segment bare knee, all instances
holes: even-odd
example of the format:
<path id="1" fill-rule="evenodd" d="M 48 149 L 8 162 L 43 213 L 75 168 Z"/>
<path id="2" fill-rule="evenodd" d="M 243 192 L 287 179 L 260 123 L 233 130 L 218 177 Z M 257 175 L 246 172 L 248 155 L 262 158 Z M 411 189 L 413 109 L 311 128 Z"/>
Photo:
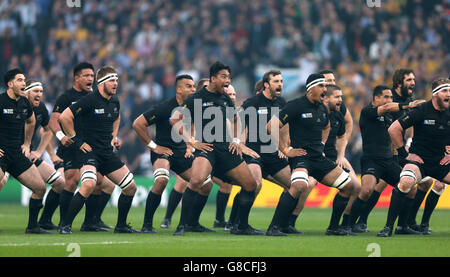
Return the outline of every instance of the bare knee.
<path id="1" fill-rule="evenodd" d="M 231 193 L 232 189 L 232 185 L 228 183 L 224 183 L 220 186 L 219 190 L 220 192 L 225 193 Z"/>
<path id="2" fill-rule="evenodd" d="M 32 191 L 39 199 L 42 199 L 44 196 L 46 191 L 46 187 L 44 181 L 37 183 L 36 187 L 35 185 Z"/>
<path id="3" fill-rule="evenodd" d="M 434 185 L 433 187 L 433 191 L 438 194 L 439 194 L 439 195 L 443 193 L 446 187 L 446 184 L 442 182 L 436 180 Z"/>
<path id="4" fill-rule="evenodd" d="M 73 192 L 77 189 L 80 179 L 79 172 L 73 173 L 74 172 L 67 174 L 66 173 L 65 184 L 65 188 L 67 191 L 71 191 Z"/>
<path id="5" fill-rule="evenodd" d="M 137 187 L 134 181 L 131 181 L 133 182 L 129 184 L 126 188 L 122 189 L 122 193 L 125 195 L 130 196 L 134 196 L 137 190 Z"/>
<path id="6" fill-rule="evenodd" d="M 199 192 L 200 195 L 207 196 L 209 195 L 211 191 L 213 186 L 213 182 L 212 181 L 208 181 L 210 182 L 207 182 L 200 187 Z"/>
<path id="7" fill-rule="evenodd" d="M 160 178 L 156 179 L 152 188 L 151 191 L 155 194 L 161 195 L 166 187 L 168 183 L 168 179 L 164 178 Z"/>
<path id="8" fill-rule="evenodd" d="M 358 196 L 361 200 L 366 201 L 368 200 L 373 191 L 374 190 L 369 187 L 363 187 L 365 186 L 361 187 L 360 191 L 358 195 Z"/>
<path id="9" fill-rule="evenodd" d="M 299 198 L 300 194 L 303 192 L 307 191 L 308 185 L 306 182 L 301 181 L 292 182 L 289 190 L 289 192 L 293 198 Z"/>

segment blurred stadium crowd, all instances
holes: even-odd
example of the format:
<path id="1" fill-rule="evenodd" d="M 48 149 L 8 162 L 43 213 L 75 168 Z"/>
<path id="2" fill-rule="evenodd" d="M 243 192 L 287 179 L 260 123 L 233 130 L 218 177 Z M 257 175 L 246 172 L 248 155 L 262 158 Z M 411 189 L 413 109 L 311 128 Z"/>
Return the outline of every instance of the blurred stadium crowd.
<path id="1" fill-rule="evenodd" d="M 271 65 L 279 69 L 288 68 L 300 69 L 302 79 L 320 69 L 332 69 L 345 94 L 345 103 L 352 113 L 355 125 L 352 139 L 347 148 L 347 157 L 358 173 L 361 144 L 358 123 L 360 110 L 370 101 L 373 86 L 380 84 L 392 84 L 392 72 L 401 66 L 415 70 L 417 97 L 430 98 L 430 80 L 438 76 L 447 76 L 450 68 L 450 0 L 380 0 L 381 7 L 369 7 L 364 0 L 261 0 L 255 1 L 233 0 L 138 0 L 134 1 L 100 0 L 81 1 L 81 7 L 69 7 L 64 0 L 0 0 L 0 72 L 16 66 L 22 68 L 29 78 L 37 78 L 44 83 L 45 100 L 51 112 L 56 96 L 72 85 L 72 67 L 79 61 L 89 61 L 97 68 L 103 65 L 113 65 L 120 71 L 121 128 L 119 134 L 124 143 L 120 152 L 132 172 L 142 174 L 148 165 L 149 155 L 131 128 L 133 120 L 150 106 L 175 95 L 174 84 L 175 76 L 181 73 L 191 74 L 195 81 L 208 75 L 209 65 L 218 59 L 231 66 L 233 77 L 246 81 L 238 89 L 238 104 L 251 95 L 255 79 L 255 67 L 260 64 Z M 304 91 L 300 86 L 298 94 Z"/>

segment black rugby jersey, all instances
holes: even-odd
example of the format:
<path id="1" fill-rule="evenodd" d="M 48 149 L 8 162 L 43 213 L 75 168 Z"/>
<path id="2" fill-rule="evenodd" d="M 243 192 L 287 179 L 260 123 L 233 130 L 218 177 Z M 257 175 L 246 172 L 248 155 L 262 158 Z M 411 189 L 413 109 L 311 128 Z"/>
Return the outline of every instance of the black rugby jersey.
<path id="1" fill-rule="evenodd" d="M 325 155 L 331 159 L 335 160 L 337 158 L 337 154 L 336 143 L 337 137 L 340 137 L 344 135 L 346 130 L 345 127 L 345 121 L 344 116 L 341 111 L 336 112 L 334 111 L 329 114 L 330 126 L 330 131 L 327 140 L 325 144 L 324 151 Z"/>
<path id="2" fill-rule="evenodd" d="M 285 106 L 286 102 L 284 98 L 280 97 L 274 100 L 271 100 L 265 97 L 263 93 L 260 93 L 247 99 L 240 108 L 240 117 L 242 121 L 248 129 L 248 133 L 246 142 L 246 146 L 259 153 L 261 153 L 261 145 L 270 145 L 270 136 L 267 132 L 267 124 L 274 115 L 278 116 L 278 114 L 274 114 L 277 110 L 278 112 Z"/>
<path id="3" fill-rule="evenodd" d="M 17 101 L 10 98 L 6 92 L 0 95 L 0 149 L 16 149 L 14 150 L 20 149 L 24 141 L 24 135 L 25 121 L 33 115 L 33 108 L 28 99 L 24 97 L 20 97 Z"/>
<path id="4" fill-rule="evenodd" d="M 306 96 L 306 95 L 288 102 L 280 112 L 280 121 L 284 124 L 289 123 L 289 131 L 291 142 L 291 146 L 294 148 L 302 148 L 306 150 L 308 154 L 307 155 L 312 157 L 321 156 L 325 147 L 322 143 L 322 130 L 328 125 L 329 119 L 328 111 L 325 105 L 321 103 L 311 103 Z"/>
<path id="5" fill-rule="evenodd" d="M 82 134 L 80 136 L 77 131 L 77 136 L 90 145 L 94 149 L 101 149 L 112 150 L 111 140 L 112 141 L 113 124 L 119 116 L 120 108 L 120 104 L 118 98 L 114 95 L 109 100 L 105 98 L 96 89 L 96 91 L 82 98 L 77 102 L 73 104 L 69 107 L 74 115 L 75 119 L 79 120 L 81 127 Z"/>
<path id="6" fill-rule="evenodd" d="M 33 109 L 35 116 L 36 122 L 33 134 L 32 141 L 30 149 L 35 150 L 39 144 L 39 140 L 38 137 L 40 136 L 36 136 L 36 134 L 40 127 L 44 127 L 48 125 L 49 121 L 49 114 L 48 110 L 43 102 L 40 102 L 39 107 L 34 107 L 33 105 Z"/>
<path id="7" fill-rule="evenodd" d="M 180 106 L 174 96 L 173 98 L 157 104 L 143 114 L 144 117 L 149 125 L 155 124 L 156 130 L 156 135 L 154 139 L 156 144 L 167 147 L 181 149 L 186 148 L 186 143 L 182 140 L 180 136 L 174 132 L 178 139 L 177 141 L 174 141 L 172 137 L 172 127 L 170 123 L 170 120 L 173 110 Z"/>
<path id="8" fill-rule="evenodd" d="M 76 103 L 78 100 L 87 95 L 91 93 L 87 92 L 83 92 L 85 91 L 80 92 L 78 91 L 73 88 L 67 90 L 57 98 L 56 102 L 54 106 L 53 111 L 54 112 L 62 113 L 65 109 L 71 105 Z M 81 134 L 81 128 L 80 124 L 78 120 L 75 120 L 74 123 L 75 132 L 78 134 Z"/>
<path id="9" fill-rule="evenodd" d="M 392 124 L 393 120 L 392 116 L 390 114 L 378 115 L 378 107 L 374 107 L 372 104 L 368 104 L 361 112 L 359 122 L 360 127 L 363 146 L 363 157 L 382 158 L 388 158 L 392 157 L 391 148 L 391 140 L 388 131 L 389 126 Z"/>
<path id="10" fill-rule="evenodd" d="M 445 146 L 450 144 L 450 110 L 442 111 L 444 112 L 439 111 L 434 108 L 431 100 L 409 111 L 402 117 L 398 121 L 404 130 L 412 126 L 414 127 L 414 134 L 412 143 L 409 152 L 419 155 L 420 157 L 435 160 L 439 160 L 443 158 L 445 151 Z"/>
<path id="11" fill-rule="evenodd" d="M 189 111 L 191 120 L 194 124 L 195 128 L 195 135 L 197 140 L 204 142 L 211 143 L 230 142 L 233 136 L 228 133 L 226 121 L 228 116 L 231 123 L 233 123 L 234 113 L 234 104 L 230 97 L 226 94 L 223 94 L 210 92 L 204 87 L 199 91 L 190 95 L 181 106 Z M 229 111 L 227 115 L 227 110 Z"/>
<path id="12" fill-rule="evenodd" d="M 393 102 L 398 103 L 408 103 L 413 101 L 413 98 L 410 96 L 402 96 L 398 95 L 392 88 L 393 100 Z M 409 109 L 404 109 L 406 110 L 401 110 L 397 112 L 394 112 L 390 113 L 394 121 L 398 119 L 407 113 L 408 110 L 411 110 Z"/>

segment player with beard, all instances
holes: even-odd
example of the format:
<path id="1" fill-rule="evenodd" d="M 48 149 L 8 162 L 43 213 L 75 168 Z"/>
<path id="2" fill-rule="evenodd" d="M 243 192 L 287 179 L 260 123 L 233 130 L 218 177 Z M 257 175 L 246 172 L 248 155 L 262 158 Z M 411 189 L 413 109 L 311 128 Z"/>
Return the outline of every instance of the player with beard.
<path id="1" fill-rule="evenodd" d="M 64 134 L 58 121 L 61 114 L 66 108 L 75 103 L 92 91 L 94 79 L 94 69 L 91 63 L 81 62 L 74 67 L 73 71 L 74 83 L 72 88 L 67 90 L 57 98 L 48 125 L 59 141 L 57 155 L 63 159 L 63 163 L 65 180 L 65 187 L 61 193 L 59 202 L 60 206 L 60 224 L 65 216 L 70 202 L 78 186 L 80 179 L 80 171 L 81 165 L 79 161 L 79 151 L 75 148 L 71 139 Z M 103 211 L 109 199 L 114 188 L 114 184 L 109 180 L 99 175 L 97 179 L 102 186 L 95 189 L 86 203 L 86 215 L 81 230 L 84 231 L 107 231 L 109 226 L 105 224 L 101 221 L 99 211 Z M 79 122 L 75 120 L 75 131 L 81 135 L 81 127 Z M 120 147 L 119 139 L 116 146 Z M 102 194 L 99 189 L 103 190 Z"/>
<path id="2" fill-rule="evenodd" d="M 393 190 L 390 203 L 387 221 L 384 229 L 379 232 L 377 236 L 386 237 L 392 236 L 393 226 L 397 217 L 401 210 L 405 205 L 406 194 L 422 179 L 422 176 L 430 176 L 444 183 L 450 183 L 450 157 L 448 149 L 450 146 L 450 114 L 449 110 L 450 96 L 450 79 L 441 78 L 432 82 L 432 99 L 421 105 L 416 109 L 411 110 L 394 122 L 388 130 L 393 143 L 399 153 L 406 152 L 403 140 L 403 131 L 414 126 L 414 134 L 409 153 L 406 158 L 406 163 L 401 173 L 399 186 Z"/>
<path id="3" fill-rule="evenodd" d="M 231 71 L 230 67 L 220 62 L 216 62 L 210 68 L 210 84 L 187 98 L 181 110 L 175 112 L 172 117 L 171 123 L 177 133 L 181 135 L 188 146 L 196 148 L 194 161 L 192 167 L 192 175 L 182 199 L 182 215 L 184 210 L 189 212 L 196 210 L 196 197 L 201 186 L 208 175 L 215 175 L 222 179 L 226 177 L 243 188 L 239 202 L 239 226 L 231 231 L 232 234 L 253 235 L 261 235 L 261 232 L 256 232 L 248 223 L 249 214 L 255 198 L 256 183 L 240 154 L 239 116 L 235 113 L 230 114 L 226 111 L 234 108 L 234 104 L 226 92 L 231 80 Z M 186 129 L 183 122 L 184 116 L 193 118 L 195 137 L 191 137 L 191 132 Z M 210 124 L 214 124 L 215 136 L 211 134 Z M 184 228 L 183 224 L 179 224 L 176 234 Z M 207 113 L 214 112 L 214 122 Z M 228 131 L 230 125 L 235 127 Z"/>
<path id="4" fill-rule="evenodd" d="M 44 208 L 39 221 L 39 225 L 44 229 L 56 229 L 54 224 L 51 222 L 51 218 L 58 205 L 60 194 L 65 184 L 63 176 L 49 164 L 41 159 L 43 152 L 44 152 L 53 136 L 53 134 L 48 125 L 49 119 L 49 113 L 44 103 L 41 101 L 43 93 L 43 84 L 35 80 L 27 80 L 27 86 L 25 90 L 28 99 L 32 105 L 36 120 L 36 123 L 32 140 L 30 158 L 37 168 L 43 180 L 52 187 L 49 191 L 46 198 Z M 37 138 L 36 133 L 41 125 L 43 130 L 39 144 L 37 146 Z"/>
<path id="5" fill-rule="evenodd" d="M 346 158 L 345 155 L 346 147 L 351 136 L 353 128 L 353 120 L 350 112 L 346 107 L 342 99 L 341 103 L 338 103 L 340 115 L 334 113 L 330 120 L 333 120 L 335 125 L 337 123 L 336 118 L 340 122 L 343 117 L 344 123 L 343 127 L 345 133 L 339 140 L 339 144 L 337 144 L 334 135 L 332 140 L 326 142 L 326 150 L 325 155 L 334 161 L 349 174 L 354 185 L 352 194 L 344 211 L 342 222 L 342 228 L 335 232 L 328 232 L 329 235 L 351 235 L 351 229 L 349 220 L 351 207 L 353 202 L 356 198 L 360 190 L 361 184 L 353 168 Z M 290 217 L 289 225 L 292 230 L 295 230 L 295 223 L 299 215 L 303 209 L 307 198 L 317 183 L 315 179 L 310 177 L 309 183 L 306 192 L 301 194 L 297 206 Z M 336 79 L 333 71 L 325 69 L 318 72 L 324 76 L 327 85 L 336 85 Z M 336 129 L 332 122 L 330 125 L 330 134 L 334 133 L 333 128 Z M 339 156 L 335 153 L 337 147 L 339 147 Z M 334 97 L 335 100 L 340 97 Z M 343 97 L 342 92 L 341 93 L 341 98 Z M 339 129 L 341 125 L 339 122 Z"/>
<path id="6" fill-rule="evenodd" d="M 46 191 L 46 187 L 37 168 L 29 159 L 31 142 L 36 121 L 32 107 L 26 96 L 25 90 L 26 86 L 25 77 L 21 70 L 17 69 L 11 69 L 4 74 L 4 83 L 7 88 L 6 93 L 0 94 L 0 133 L 0 181 L 4 176 L 4 172 L 7 171 L 21 183 L 33 192 L 29 201 L 29 212 L 28 225 L 25 232 L 35 234 L 48 234 L 50 233 L 38 226 L 38 216 L 39 212 L 42 207 L 42 201 Z"/>
<path id="7" fill-rule="evenodd" d="M 275 108 L 279 110 L 285 105 L 286 101 L 281 96 L 283 85 L 282 73 L 278 70 L 270 70 L 264 74 L 263 79 L 264 90 L 259 94 L 247 99 L 241 106 L 240 116 L 243 121 L 245 133 L 244 140 L 246 144 L 242 146 L 243 157 L 257 183 L 257 187 L 256 194 L 260 191 L 262 184 L 262 179 L 271 176 L 285 189 L 289 189 L 290 185 L 290 169 L 287 161 L 283 154 L 278 151 L 277 147 L 270 149 L 270 141 L 264 141 L 263 133 L 267 137 L 271 138 L 266 132 L 265 127 L 273 115 Z M 288 226 L 278 222 L 287 222 L 287 218 L 281 218 L 279 213 L 275 212 L 273 219 L 266 234 L 273 236 L 278 236 L 285 235 L 279 228 Z M 284 195 L 281 196 L 278 206 L 284 205 Z M 236 197 L 240 197 L 239 193 Z M 280 211 L 279 207 L 276 211 Z"/>
<path id="8" fill-rule="evenodd" d="M 356 221 L 360 214 L 362 208 L 366 203 L 373 191 L 376 184 L 382 179 L 391 185 L 396 186 L 399 181 L 399 177 L 401 172 L 401 168 L 392 156 L 391 145 L 391 141 L 387 129 L 392 124 L 393 120 L 390 113 L 397 112 L 408 108 L 412 108 L 424 102 L 423 100 L 401 103 L 392 103 L 392 90 L 386 86 L 380 85 L 374 88 L 373 97 L 373 101 L 361 111 L 360 120 L 360 126 L 363 145 L 363 155 L 361 159 L 362 177 L 362 188 L 351 209 L 351 226 L 355 225 Z"/>
<path id="9" fill-rule="evenodd" d="M 445 189 L 445 184 L 435 179 L 435 185 L 433 186 L 433 178 L 426 176 L 419 183 L 413 199 L 407 198 L 405 203 L 405 207 L 399 215 L 399 223 L 395 231 L 396 234 L 409 234 L 404 230 L 412 229 L 418 232 L 428 233 L 428 223 L 421 226 L 417 225 L 416 220 L 415 220 L 418 210 L 431 186 L 433 187 L 428 195 L 425 206 L 424 219 L 423 217 L 424 222 L 428 222 L 430 217 L 439 198 Z M 412 101 L 415 88 L 415 75 L 413 71 L 414 70 L 401 68 L 395 71 L 393 75 L 394 102 Z M 404 131 L 405 143 L 405 149 L 408 151 L 412 141 L 413 132 L 413 128 L 409 128 Z M 403 156 L 399 155 L 399 161 L 403 167 L 406 153 L 403 153 Z M 404 115 L 406 111 L 396 113 L 395 119 L 397 119 Z"/>
<path id="10" fill-rule="evenodd" d="M 104 66 L 98 70 L 96 76 L 98 84 L 98 90 L 82 98 L 64 110 L 58 119 L 65 133 L 73 142 L 78 160 L 81 165 L 81 187 L 71 201 L 60 230 L 60 234 L 70 234 L 73 221 L 96 186 L 97 182 L 97 170 L 103 176 L 107 177 L 115 184 L 121 188 L 121 193 L 118 202 L 118 218 L 114 233 L 138 233 L 126 221 L 136 189 L 133 175 L 112 149 L 118 146 L 117 135 L 120 123 L 120 103 L 116 95 L 118 86 L 118 73 L 112 66 Z M 80 122 L 80 133 L 75 132 L 75 121 Z"/>
<path id="11" fill-rule="evenodd" d="M 426 177 L 421 180 L 417 187 L 413 187 L 405 201 L 405 205 L 399 215 L 399 223 L 395 231 L 398 234 L 418 234 L 422 228 L 415 223 L 415 218 L 418 210 L 427 192 L 434 182 L 432 178 Z M 393 102 L 398 103 L 408 103 L 412 101 L 415 88 L 415 76 L 414 71 L 410 69 L 400 68 L 395 71 L 392 78 L 393 84 L 392 92 L 393 94 Z M 386 188 L 387 184 L 384 180 L 380 179 L 380 181 L 375 187 L 368 200 L 362 208 L 358 222 L 352 229 L 356 232 L 368 232 L 367 227 L 367 219 L 370 213 L 376 204 L 383 190 Z M 436 201 L 445 188 L 443 183 L 437 181 L 430 195 L 430 200 L 426 206 L 425 220 L 429 217 L 434 209 Z M 405 148 L 407 151 L 412 140 L 413 128 L 410 128 L 404 131 L 404 136 Z M 390 113 L 394 121 L 405 114 L 408 110 L 402 110 L 396 112 Z M 408 154 L 404 153 L 399 157 L 394 152 L 394 159 L 399 161 L 400 165 L 404 166 L 404 158 Z"/>
<path id="12" fill-rule="evenodd" d="M 323 100 L 326 90 L 326 80 L 322 74 L 312 74 L 307 78 L 306 87 L 307 91 L 306 95 L 291 101 L 287 103 L 280 113 L 279 118 L 273 117 L 267 126 L 269 132 L 275 141 L 277 133 L 285 124 L 289 123 L 289 136 L 285 135 L 281 132 L 279 138 L 279 149 L 288 157 L 290 166 L 292 171 L 289 193 L 285 194 L 287 202 L 280 214 L 289 216 L 297 205 L 299 196 L 306 190 L 309 180 L 309 176 L 311 176 L 325 185 L 339 189 L 339 191 L 334 199 L 332 215 L 326 233 L 335 232 L 338 230 L 340 218 L 348 202 L 350 196 L 353 190 L 353 185 L 349 174 L 331 160 L 324 156 L 324 147 L 328 137 L 330 129 L 329 117 L 327 109 L 323 104 Z"/>

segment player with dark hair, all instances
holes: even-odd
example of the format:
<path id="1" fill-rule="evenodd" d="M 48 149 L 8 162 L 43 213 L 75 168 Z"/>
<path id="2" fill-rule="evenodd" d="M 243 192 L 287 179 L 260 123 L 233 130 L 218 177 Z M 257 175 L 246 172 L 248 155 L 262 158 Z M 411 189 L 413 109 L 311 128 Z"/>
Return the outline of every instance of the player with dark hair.
<path id="1" fill-rule="evenodd" d="M 342 89 L 336 86 L 336 81 L 333 71 L 325 69 L 318 73 L 324 76 L 327 86 L 334 86 L 336 87 L 327 87 L 327 92 L 324 98 L 324 104 L 329 108 L 330 99 L 341 100 L 334 103 L 338 104 L 339 114 L 333 112 L 331 113 L 330 132 L 329 140 L 327 140 L 325 147 L 325 156 L 336 162 L 336 163 L 348 172 L 354 184 L 352 194 L 343 213 L 342 226 L 342 230 L 333 233 L 329 231 L 329 234 L 343 235 L 347 235 L 351 234 L 351 230 L 349 218 L 351 206 L 358 194 L 361 186 L 358 178 L 353 168 L 346 158 L 345 155 L 346 147 L 351 136 L 353 128 L 353 120 L 350 111 L 346 108 L 343 97 Z M 317 183 L 317 180 L 310 178 L 308 186 L 305 192 L 300 195 L 299 201 L 290 218 L 289 224 L 292 229 L 295 229 L 295 223 L 298 216 L 303 209 L 308 196 Z M 336 133 L 338 128 L 343 128 L 344 134 L 339 139 L 339 144 L 336 143 Z M 336 92 L 340 91 L 337 96 L 332 93 Z M 343 119 L 343 124 L 340 123 Z M 338 153 L 335 152 L 339 149 Z"/>
<path id="2" fill-rule="evenodd" d="M 283 80 L 281 71 L 277 70 L 270 70 L 262 77 L 264 88 L 261 93 L 249 98 L 242 104 L 241 108 L 240 116 L 243 121 L 245 145 L 242 146 L 243 157 L 257 183 L 257 187 L 256 194 L 260 191 L 262 184 L 262 178 L 266 178 L 270 176 L 274 179 L 285 189 L 289 189 L 290 185 L 290 169 L 287 160 L 282 153 L 278 151 L 276 143 L 270 148 L 271 141 L 266 139 L 266 137 L 270 138 L 265 128 L 268 122 L 274 114 L 279 112 L 286 102 L 281 96 L 283 85 Z M 275 224 L 270 224 L 267 235 L 275 236 L 286 235 L 278 228 L 282 226 Z M 272 223 L 276 220 L 283 220 L 278 218 L 278 215 L 274 215 L 274 219 Z M 280 198 L 279 206 L 283 204 Z M 239 193 L 236 197 L 241 197 Z"/>
<path id="3" fill-rule="evenodd" d="M 415 219 L 418 210 L 427 192 L 433 183 L 433 178 L 427 177 L 421 180 L 417 187 L 414 186 L 405 201 L 405 205 L 399 215 L 399 223 L 395 231 L 398 234 L 416 234 L 421 231 L 421 227 L 416 224 Z M 394 71 L 392 79 L 393 84 L 392 91 L 394 103 L 408 103 L 413 101 L 413 97 L 415 86 L 415 75 L 413 69 L 401 68 Z M 380 179 L 378 183 L 361 209 L 358 221 L 353 227 L 354 232 L 368 232 L 367 227 L 367 220 L 370 213 L 376 204 L 383 190 L 386 188 L 387 184 L 384 180 Z M 439 194 L 443 192 L 444 184 L 437 182 L 430 195 L 429 199 L 439 198 Z M 405 149 L 408 150 L 412 140 L 413 128 L 409 128 L 403 132 L 404 136 Z M 393 121 L 404 115 L 408 109 L 390 113 Z M 400 158 L 394 150 L 394 157 L 403 167 L 406 154 L 401 153 Z M 430 203 L 434 203 L 434 201 L 429 202 L 426 208 L 427 214 L 431 214 L 434 208 Z M 440 192 L 435 194 L 434 190 Z"/>
<path id="4" fill-rule="evenodd" d="M 421 105 L 417 108 L 409 111 L 390 126 L 388 130 L 393 143 L 399 154 L 407 152 L 403 140 L 403 131 L 414 126 L 414 134 L 409 153 L 406 158 L 406 163 L 401 172 L 398 187 L 393 190 L 390 203 L 387 221 L 385 227 L 378 234 L 378 236 L 385 237 L 392 236 L 393 226 L 397 217 L 405 203 L 406 196 L 417 183 L 421 180 L 423 176 L 430 176 L 444 183 L 450 183 L 450 152 L 450 115 L 449 111 L 450 95 L 450 79 L 440 78 L 432 82 L 432 99 Z"/>
<path id="5" fill-rule="evenodd" d="M 118 86 L 118 73 L 112 66 L 104 66 L 97 71 L 96 77 L 98 85 L 98 90 L 84 97 L 64 110 L 59 119 L 65 133 L 72 140 L 81 164 L 81 187 L 72 199 L 67 213 L 64 219 L 60 230 L 60 234 L 72 234 L 71 226 L 76 216 L 97 184 L 97 171 L 120 187 L 122 191 L 118 201 L 118 218 L 114 233 L 138 233 L 126 221 L 136 189 L 133 175 L 113 151 L 113 147 L 120 146 L 117 137 L 120 121 L 120 104 L 116 95 Z M 81 134 L 75 132 L 75 120 L 81 123 Z"/>
<path id="6" fill-rule="evenodd" d="M 178 75 L 175 82 L 176 92 L 175 97 L 157 105 L 138 117 L 133 123 L 133 127 L 139 137 L 147 146 L 151 151 L 151 159 L 153 164 L 154 178 L 154 184 L 148 195 L 147 199 L 143 226 L 141 232 L 146 233 L 157 233 L 153 227 L 153 216 L 160 203 L 162 194 L 169 180 L 169 170 L 173 171 L 179 176 L 188 182 L 191 177 L 192 172 L 191 168 L 193 160 L 192 149 L 185 144 L 181 139 L 177 142 L 172 139 L 172 129 L 169 120 L 174 109 L 180 106 L 186 99 L 190 95 L 195 92 L 193 78 L 189 75 Z M 212 183 L 209 179 L 199 192 L 203 201 L 205 204 L 210 191 L 212 187 Z M 200 232 L 212 231 L 205 227 L 201 226 L 196 219 L 195 222 L 188 222 L 190 228 Z M 153 141 L 148 132 L 148 127 L 154 124 L 156 125 L 156 136 Z"/>
<path id="7" fill-rule="evenodd" d="M 379 85 L 374 88 L 373 95 L 373 101 L 361 111 L 360 120 L 360 126 L 363 145 L 363 155 L 361 159 L 362 177 L 362 188 L 351 209 L 351 226 L 355 225 L 356 221 L 360 214 L 362 207 L 365 205 L 373 191 L 376 184 L 382 179 L 389 184 L 395 187 L 399 180 L 401 168 L 394 159 L 391 150 L 391 141 L 387 130 L 392 123 L 393 119 L 390 113 L 395 112 L 409 108 L 415 107 L 425 101 L 418 101 L 402 103 L 393 103 L 392 90 L 388 87 L 383 85 Z"/>
<path id="8" fill-rule="evenodd" d="M 173 214 L 175 210 L 179 204 L 182 198 L 182 196 L 187 186 L 188 181 L 187 183 L 183 178 L 176 174 L 176 182 L 173 188 L 170 193 L 165 215 L 161 223 L 160 228 L 169 228 L 171 224 L 171 219 Z M 199 91 L 210 82 L 208 78 L 203 78 L 199 80 L 195 86 L 195 91 Z"/>
<path id="9" fill-rule="evenodd" d="M 261 93 L 264 88 L 263 81 L 261 80 L 263 79 L 259 80 L 255 83 L 254 88 L 253 90 L 254 94 L 258 94 Z"/>
<path id="10" fill-rule="evenodd" d="M 40 176 L 38 169 L 29 159 L 30 151 L 30 147 L 36 121 L 32 106 L 26 97 L 25 91 L 26 87 L 25 77 L 20 69 L 11 69 L 4 74 L 4 83 L 7 88 L 6 93 L 0 94 L 0 181 L 4 176 L 4 172 L 7 171 L 21 183 L 33 192 L 29 201 L 29 212 L 28 225 L 25 232 L 36 234 L 50 234 L 38 225 L 38 216 L 39 212 L 42 207 L 42 202 L 46 189 L 45 183 Z"/>
<path id="11" fill-rule="evenodd" d="M 254 230 L 248 223 L 248 217 L 255 198 L 256 183 L 247 166 L 240 155 L 238 116 L 235 112 L 231 113 L 226 112 L 232 107 L 234 112 L 234 104 L 228 95 L 227 90 L 231 80 L 231 71 L 230 67 L 220 62 L 216 62 L 210 68 L 210 81 L 208 86 L 188 97 L 184 103 L 183 108 L 172 115 L 171 123 L 176 131 L 180 134 L 185 142 L 196 149 L 191 178 L 182 200 L 182 208 L 180 222 L 176 233 L 182 233 L 184 228 L 183 216 L 196 210 L 198 204 L 196 200 L 198 192 L 204 181 L 210 174 L 217 176 L 222 179 L 226 177 L 236 184 L 242 187 L 238 210 L 240 222 L 238 228 L 233 228 L 232 234 L 254 235 L 262 233 Z M 194 119 L 195 137 L 191 137 L 191 132 L 187 131 L 183 122 L 184 115 Z M 203 115 L 211 112 L 215 114 L 215 121 Z M 208 127 L 211 123 L 216 127 L 214 136 Z M 228 130 L 230 126 L 235 127 Z"/>
<path id="12" fill-rule="evenodd" d="M 87 62 L 81 62 L 74 66 L 73 71 L 74 82 L 72 88 L 67 90 L 58 97 L 54 106 L 49 122 L 49 127 L 55 135 L 59 142 L 58 146 L 57 155 L 63 159 L 62 163 L 55 166 L 58 168 L 62 166 L 64 168 L 65 186 L 61 193 L 59 202 L 60 206 L 60 223 L 65 217 L 68 207 L 80 180 L 80 174 L 79 170 L 81 166 L 79 159 L 80 152 L 75 148 L 71 139 L 64 134 L 58 121 L 61 114 L 66 108 L 75 103 L 85 96 L 92 92 L 94 80 L 94 69 L 93 65 Z M 96 186 L 94 191 L 86 202 L 86 213 L 85 218 L 80 231 L 106 231 L 111 227 L 105 224 L 101 220 L 101 213 L 108 202 L 114 187 L 113 183 L 99 174 L 97 177 L 98 183 L 102 186 Z M 75 132 L 81 135 L 81 127 L 79 122 L 75 119 Z"/>
<path id="13" fill-rule="evenodd" d="M 333 202 L 333 209 L 329 226 L 327 229 L 326 234 L 337 232 L 341 216 L 348 202 L 350 196 L 353 190 L 353 185 L 349 174 L 346 172 L 334 162 L 324 156 L 324 147 L 327 140 L 330 129 L 329 117 L 327 109 L 323 104 L 323 100 L 326 90 L 326 80 L 322 74 L 312 74 L 307 78 L 306 87 L 307 91 L 306 95 L 291 101 L 287 103 L 280 113 L 279 117 L 273 117 L 267 126 L 269 133 L 275 138 L 279 134 L 279 149 L 288 157 L 290 166 L 292 171 L 291 178 L 291 185 L 288 192 L 283 193 L 286 199 L 282 209 L 279 213 L 281 219 L 285 215 L 290 215 L 294 209 L 298 201 L 299 196 L 306 190 L 309 180 L 309 176 L 311 176 L 325 185 L 339 189 Z M 289 136 L 279 133 L 279 130 L 289 122 Z M 289 147 L 289 137 L 291 142 Z"/>

